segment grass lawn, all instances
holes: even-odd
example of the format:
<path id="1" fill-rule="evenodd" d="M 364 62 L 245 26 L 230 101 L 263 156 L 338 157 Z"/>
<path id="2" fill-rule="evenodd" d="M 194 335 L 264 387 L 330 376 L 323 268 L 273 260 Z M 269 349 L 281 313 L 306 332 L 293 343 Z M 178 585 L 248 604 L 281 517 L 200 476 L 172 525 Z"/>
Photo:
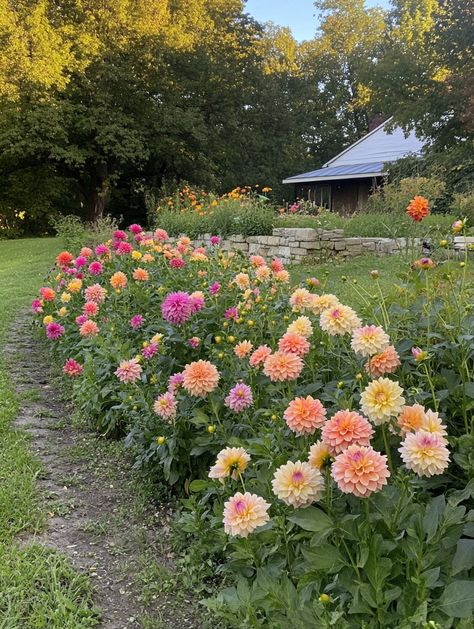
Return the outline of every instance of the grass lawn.
<path id="1" fill-rule="evenodd" d="M 309 277 L 315 277 L 322 282 L 325 292 L 334 294 L 344 303 L 348 304 L 357 309 L 363 307 L 367 300 L 378 300 L 380 295 L 378 287 L 371 274 L 373 270 L 379 271 L 379 277 L 378 284 L 384 293 L 390 292 L 397 282 L 397 276 L 409 270 L 410 264 L 407 257 L 401 254 L 397 255 L 378 256 L 369 254 L 353 258 L 346 261 L 337 259 L 321 264 L 305 264 L 292 267 L 291 274 L 293 281 L 301 281 Z"/>
<path id="2" fill-rule="evenodd" d="M 18 309 L 27 305 L 41 286 L 42 279 L 59 249 L 59 241 L 50 238 L 12 241 L 0 241 L 0 488 L 0 627 L 8 629 L 36 629 L 47 627 L 61 629 L 93 627 L 96 623 L 96 616 L 91 610 L 91 591 L 86 577 L 76 573 L 62 555 L 36 544 L 18 545 L 13 542 L 20 532 L 30 533 L 41 530 L 45 521 L 45 513 L 34 482 L 40 467 L 29 452 L 29 439 L 25 432 L 10 427 L 18 410 L 18 401 L 11 387 L 1 351 L 8 329 Z"/>

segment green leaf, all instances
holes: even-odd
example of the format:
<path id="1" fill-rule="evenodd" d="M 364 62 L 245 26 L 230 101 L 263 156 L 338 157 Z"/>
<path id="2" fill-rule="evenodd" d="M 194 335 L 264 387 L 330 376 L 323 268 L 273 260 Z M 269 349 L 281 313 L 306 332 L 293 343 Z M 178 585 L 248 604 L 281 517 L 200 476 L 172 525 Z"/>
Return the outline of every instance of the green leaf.
<path id="1" fill-rule="evenodd" d="M 191 482 L 189 486 L 189 490 L 192 492 L 198 492 L 202 491 L 208 487 L 208 481 L 201 479 L 196 479 Z"/>
<path id="2" fill-rule="evenodd" d="M 342 558 L 337 548 L 330 544 L 325 543 L 315 548 L 307 548 L 303 547 L 302 552 L 304 557 L 308 563 L 310 563 L 312 569 L 317 570 L 328 570 L 332 568 L 337 564 L 342 564 Z"/>
<path id="3" fill-rule="evenodd" d="M 468 539 L 460 539 L 457 544 L 457 549 L 452 564 L 453 576 L 464 570 L 470 570 L 474 565 L 474 540 Z M 473 590 L 474 588 L 474 582 L 473 584 Z"/>
<path id="4" fill-rule="evenodd" d="M 444 495 L 440 495 L 432 500 L 427 507 L 423 521 L 423 528 L 426 534 L 427 541 L 430 541 L 434 536 L 438 528 L 439 523 L 444 512 L 446 504 Z"/>
<path id="5" fill-rule="evenodd" d="M 316 532 L 333 529 L 333 523 L 331 518 L 321 510 L 315 507 L 309 507 L 304 509 L 296 511 L 293 515 L 288 518 L 289 521 L 299 526 L 307 531 Z"/>
<path id="6" fill-rule="evenodd" d="M 446 587 L 439 601 L 439 609 L 447 615 L 456 618 L 470 618 L 474 609 L 474 587 L 472 581 L 464 580 L 459 580 L 451 583 Z"/>

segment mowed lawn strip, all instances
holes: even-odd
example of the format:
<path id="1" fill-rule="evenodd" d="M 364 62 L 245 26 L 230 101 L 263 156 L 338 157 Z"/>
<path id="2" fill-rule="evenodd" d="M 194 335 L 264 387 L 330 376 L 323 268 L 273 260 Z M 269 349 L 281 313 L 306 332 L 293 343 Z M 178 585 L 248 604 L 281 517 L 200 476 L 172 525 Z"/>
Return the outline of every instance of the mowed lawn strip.
<path id="1" fill-rule="evenodd" d="M 50 238 L 0 241 L 0 627 L 32 629 L 47 627 L 58 629 L 92 627 L 97 624 L 96 615 L 91 608 L 91 589 L 86 577 L 75 572 L 64 557 L 52 550 L 33 543 L 24 545 L 14 543 L 15 536 L 22 532 L 33 533 L 44 527 L 45 515 L 36 487 L 35 479 L 40 467 L 30 452 L 28 434 L 11 426 L 20 406 L 8 378 L 8 370 L 3 358 L 3 347 L 11 324 L 19 309 L 28 305 L 39 288 L 60 247 L 59 240 Z"/>

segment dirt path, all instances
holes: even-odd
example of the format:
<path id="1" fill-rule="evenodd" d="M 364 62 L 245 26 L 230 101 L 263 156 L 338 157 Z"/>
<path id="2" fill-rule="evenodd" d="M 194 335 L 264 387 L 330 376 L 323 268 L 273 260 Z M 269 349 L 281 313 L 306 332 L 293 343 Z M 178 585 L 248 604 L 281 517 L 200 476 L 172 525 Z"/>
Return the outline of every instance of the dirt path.
<path id="1" fill-rule="evenodd" d="M 37 482 L 45 499 L 49 517 L 46 530 L 34 540 L 53 547 L 68 555 L 76 569 L 89 573 L 96 592 L 95 601 L 100 610 L 102 628 L 109 629 L 144 627 L 148 629 L 202 627 L 196 616 L 196 603 L 174 593 L 160 590 L 160 581 L 148 583 L 150 595 L 144 598 L 142 585 L 154 574 L 158 574 L 166 584 L 166 578 L 173 574 L 174 556 L 169 550 L 169 524 L 172 513 L 169 508 L 140 504 L 136 489 L 130 482 L 130 469 L 118 445 L 98 440 L 95 435 L 71 426 L 71 411 L 52 382 L 43 348 L 33 337 L 28 314 L 22 314 L 10 332 L 5 350 L 12 380 L 20 400 L 20 410 L 15 424 L 31 434 L 31 448 L 44 467 L 44 472 Z M 148 558 L 151 554 L 155 564 L 151 573 Z"/>

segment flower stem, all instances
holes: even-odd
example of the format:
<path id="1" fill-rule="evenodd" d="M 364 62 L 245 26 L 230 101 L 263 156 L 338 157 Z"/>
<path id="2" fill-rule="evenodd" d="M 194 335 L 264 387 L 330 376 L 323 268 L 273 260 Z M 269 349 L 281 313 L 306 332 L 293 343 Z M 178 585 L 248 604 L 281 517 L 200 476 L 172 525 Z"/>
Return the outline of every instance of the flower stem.
<path id="1" fill-rule="evenodd" d="M 391 475 L 393 475 L 393 465 L 392 461 L 390 445 L 388 440 L 388 436 L 386 431 L 385 424 L 382 424 L 382 432 L 385 449 L 387 457 L 388 465 Z"/>

